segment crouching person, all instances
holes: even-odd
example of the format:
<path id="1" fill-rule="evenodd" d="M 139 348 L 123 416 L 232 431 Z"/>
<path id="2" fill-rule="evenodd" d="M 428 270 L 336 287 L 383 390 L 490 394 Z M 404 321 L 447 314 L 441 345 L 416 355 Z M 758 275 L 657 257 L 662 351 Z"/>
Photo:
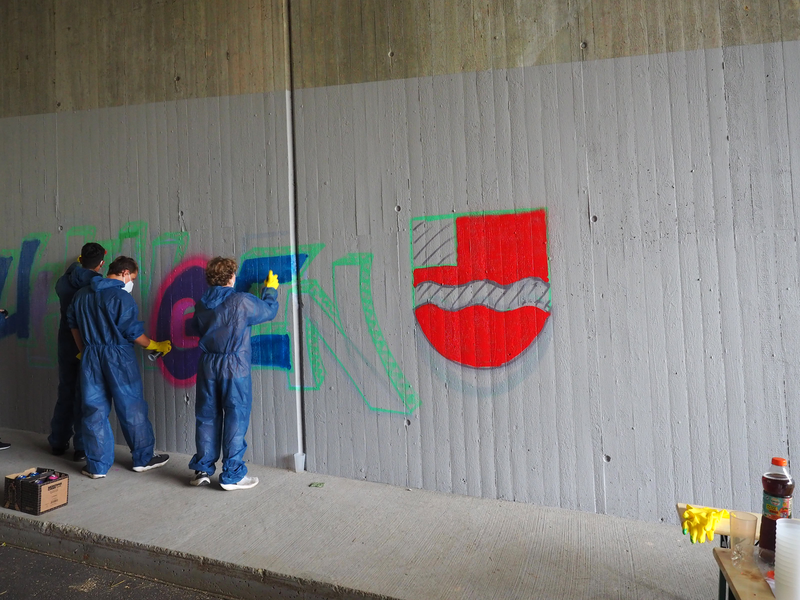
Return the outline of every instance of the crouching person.
<path id="1" fill-rule="evenodd" d="M 222 472 L 218 480 L 224 490 L 250 489 L 258 484 L 258 478 L 248 476 L 243 457 L 247 447 L 245 436 L 249 425 L 252 402 L 250 326 L 273 320 L 280 306 L 277 300 L 278 277 L 270 271 L 261 291 L 261 300 L 252 294 L 234 291 L 237 264 L 233 259 L 218 257 L 209 261 L 205 274 L 210 287 L 195 306 L 193 325 L 200 337 L 199 345 L 202 351 L 198 364 L 196 384 L 196 452 L 188 466 L 196 472 L 190 483 L 196 486 L 209 485 L 222 451 Z"/>
<path id="2" fill-rule="evenodd" d="M 164 466 L 170 457 L 154 453 L 155 440 L 152 426 L 148 416 L 148 406 L 144 399 L 142 380 L 133 346 L 137 344 L 147 349 L 168 353 L 171 349 L 170 341 L 158 342 L 150 340 L 144 333 L 144 325 L 138 318 L 138 307 L 131 295 L 134 280 L 138 277 L 138 266 L 133 258 L 119 256 L 109 265 L 107 278 L 95 277 L 89 285 L 77 292 L 67 312 L 67 320 L 81 354 L 81 379 L 84 446 L 87 462 L 81 473 L 93 479 L 105 477 L 114 460 L 114 436 L 109 420 L 112 399 L 124 437 L 132 453 L 134 471 L 141 472 Z"/>

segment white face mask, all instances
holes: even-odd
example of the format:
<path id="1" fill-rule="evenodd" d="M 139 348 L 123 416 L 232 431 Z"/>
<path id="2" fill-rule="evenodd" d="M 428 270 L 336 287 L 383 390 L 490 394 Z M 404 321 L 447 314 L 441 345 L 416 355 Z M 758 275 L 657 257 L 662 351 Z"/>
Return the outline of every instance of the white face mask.
<path id="1" fill-rule="evenodd" d="M 125 283 L 123 287 L 124 290 L 130 294 L 132 292 L 134 285 L 132 278 L 131 280 Z"/>

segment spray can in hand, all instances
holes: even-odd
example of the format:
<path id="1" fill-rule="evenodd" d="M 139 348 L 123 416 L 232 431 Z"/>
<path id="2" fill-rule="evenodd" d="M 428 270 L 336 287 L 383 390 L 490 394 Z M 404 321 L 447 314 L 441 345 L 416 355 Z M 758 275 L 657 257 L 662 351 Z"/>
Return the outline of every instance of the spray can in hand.
<path id="1" fill-rule="evenodd" d="M 155 361 L 163 356 L 163 352 L 153 351 L 155 352 L 150 352 L 147 356 L 148 360 L 152 362 L 156 362 Z"/>
<path id="2" fill-rule="evenodd" d="M 779 457 L 773 457 L 771 463 L 771 468 L 762 476 L 763 496 L 761 528 L 759 538 L 760 555 L 765 560 L 772 562 L 774 556 L 776 535 L 776 521 L 781 518 L 792 518 L 792 499 L 795 483 L 787 467 L 788 463 L 786 459 Z"/>

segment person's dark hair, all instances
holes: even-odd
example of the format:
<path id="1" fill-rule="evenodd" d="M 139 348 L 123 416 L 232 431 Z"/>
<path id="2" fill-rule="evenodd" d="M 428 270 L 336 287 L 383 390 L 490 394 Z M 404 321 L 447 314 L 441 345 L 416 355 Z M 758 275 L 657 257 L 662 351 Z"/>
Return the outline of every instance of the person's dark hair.
<path id="1" fill-rule="evenodd" d="M 236 261 L 229 258 L 219 257 L 215 257 L 208 262 L 205 273 L 207 283 L 211 286 L 226 286 L 236 272 L 238 268 Z"/>
<path id="2" fill-rule="evenodd" d="M 108 266 L 108 275 L 120 275 L 127 269 L 131 274 L 138 273 L 138 265 L 134 259 L 126 256 L 119 256 Z"/>
<path id="3" fill-rule="evenodd" d="M 97 268 L 104 259 L 106 251 L 100 244 L 93 242 L 89 242 L 82 247 L 79 259 L 81 264 L 84 268 L 91 269 Z"/>

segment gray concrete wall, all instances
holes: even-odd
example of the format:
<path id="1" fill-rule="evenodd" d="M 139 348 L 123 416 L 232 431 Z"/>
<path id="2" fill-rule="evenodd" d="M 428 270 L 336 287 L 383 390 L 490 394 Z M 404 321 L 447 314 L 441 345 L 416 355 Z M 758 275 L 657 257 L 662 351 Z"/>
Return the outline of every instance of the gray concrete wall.
<path id="1" fill-rule="evenodd" d="M 392 484 L 601 512 L 653 521 L 673 521 L 675 500 L 747 509 L 760 506 L 759 476 L 772 455 L 794 456 L 799 415 L 795 395 L 798 288 L 796 189 L 800 143 L 800 42 L 770 40 L 769 18 L 757 29 L 742 16 L 717 15 L 718 37 L 686 41 L 676 52 L 650 38 L 635 51 L 614 51 L 614 29 L 593 28 L 592 56 L 539 53 L 547 60 L 523 60 L 532 46 L 520 45 L 497 66 L 476 60 L 456 68 L 435 44 L 398 77 L 391 69 L 331 78 L 337 64 L 320 58 L 336 35 L 309 35 L 326 20 L 306 3 L 294 3 L 294 129 L 287 129 L 286 94 L 273 76 L 271 89 L 244 94 L 242 70 L 224 85 L 154 102 L 148 94 L 95 97 L 72 101 L 70 110 L 19 110 L 25 95 L 6 92 L 0 124 L 0 178 L 4 215 L 0 223 L 0 303 L 14 314 L 13 330 L 0 340 L 0 424 L 46 432 L 56 391 L 55 338 L 58 308 L 52 285 L 86 239 L 101 241 L 114 254 L 132 254 L 144 268 L 135 293 L 151 336 L 171 335 L 178 348 L 163 368 L 141 363 L 160 449 L 192 453 L 194 342 L 181 330 L 186 311 L 202 291 L 198 265 L 212 254 L 235 255 L 244 269 L 283 265 L 296 252 L 298 277 L 281 285 L 282 312 L 274 323 L 253 330 L 261 354 L 254 373 L 254 406 L 248 460 L 285 467 L 298 447 L 298 401 L 302 399 L 309 470 Z M 584 10 L 547 21 L 556 33 L 560 22 L 586 24 Z M 360 23 L 397 22 L 391 14 L 363 13 Z M 345 26 L 341 3 L 337 2 L 331 32 Z M 302 306 L 298 325 L 290 308 L 297 298 Z M 554 37 L 563 50 L 579 39 Z M 294 204 L 290 172 L 298 183 Z"/>
<path id="2" fill-rule="evenodd" d="M 794 396 L 797 289 L 795 164 L 800 145 L 797 99 L 800 45 L 793 42 L 334 87 L 299 91 L 298 171 L 301 238 L 324 240 L 331 260 L 351 253 L 371 252 L 374 310 L 420 406 L 404 419 L 358 407 L 348 378 L 329 371 L 337 383 L 308 395 L 309 467 L 340 475 L 657 520 L 671 520 L 676 500 L 759 509 L 760 475 L 772 455 L 794 455 L 798 414 Z M 552 311 L 541 333 L 514 360 L 478 369 L 444 356 L 415 317 L 411 233 L 420 218 L 500 211 L 521 215 L 535 207 L 546 207 Z M 347 293 L 352 338 L 368 342 L 357 310 L 356 279 L 325 272 L 324 282 Z M 450 332 L 459 346 L 480 344 L 485 336 L 499 353 L 510 343 L 511 331 L 476 327 L 475 333 Z M 484 251 L 489 261 L 514 262 L 492 245 Z M 401 393 L 387 394 L 400 409 Z"/>
<path id="3" fill-rule="evenodd" d="M 241 262 L 290 254 L 291 238 L 285 93 L 188 100 L 57 114 L 0 119 L 0 186 L 4 191 L 3 246 L 0 303 L 13 313 L 2 344 L 4 389 L 1 421 L 8 426 L 47 432 L 56 394 L 56 332 L 60 311 L 53 286 L 68 264 L 76 258 L 84 241 L 96 240 L 109 250 L 109 259 L 118 254 L 132 255 L 140 263 L 141 273 L 134 290 L 148 334 L 157 339 L 172 338 L 176 350 L 155 368 L 148 360 L 140 363 L 159 449 L 189 451 L 194 442 L 194 375 L 196 371 L 197 341 L 184 334 L 185 313 L 204 292 L 203 268 L 207 259 L 215 255 L 233 256 Z M 297 451 L 297 411 L 284 369 L 274 374 L 268 364 L 254 370 L 254 421 L 248 440 L 251 461 L 286 466 L 286 457 Z M 291 281 L 285 281 L 278 298 L 283 308 L 271 325 L 257 327 L 253 335 L 296 335 L 291 309 Z"/>

